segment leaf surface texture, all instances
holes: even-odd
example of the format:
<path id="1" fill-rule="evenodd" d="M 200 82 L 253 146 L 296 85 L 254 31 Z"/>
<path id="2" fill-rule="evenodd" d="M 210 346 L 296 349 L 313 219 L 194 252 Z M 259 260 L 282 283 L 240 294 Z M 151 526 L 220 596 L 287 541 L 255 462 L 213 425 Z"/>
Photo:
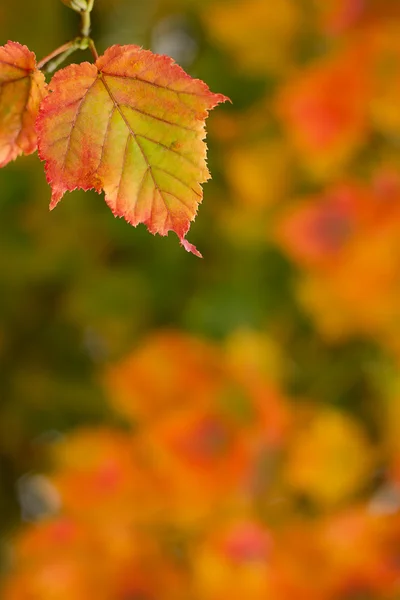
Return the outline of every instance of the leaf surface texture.
<path id="1" fill-rule="evenodd" d="M 51 92 L 42 103 L 37 124 L 40 157 L 45 161 L 47 178 L 52 188 L 51 209 L 57 204 L 65 192 L 74 188 L 104 190 L 106 201 L 115 216 L 122 216 L 133 225 L 144 223 L 151 233 L 165 235 L 171 230 L 175 232 L 186 250 L 200 254 L 185 238 L 202 198 L 201 184 L 210 178 L 206 163 L 205 122 L 209 109 L 228 99 L 221 94 L 213 94 L 204 82 L 190 77 L 169 57 L 154 54 L 137 46 L 111 46 L 94 64 L 71 65 L 56 73 L 49 85 Z"/>

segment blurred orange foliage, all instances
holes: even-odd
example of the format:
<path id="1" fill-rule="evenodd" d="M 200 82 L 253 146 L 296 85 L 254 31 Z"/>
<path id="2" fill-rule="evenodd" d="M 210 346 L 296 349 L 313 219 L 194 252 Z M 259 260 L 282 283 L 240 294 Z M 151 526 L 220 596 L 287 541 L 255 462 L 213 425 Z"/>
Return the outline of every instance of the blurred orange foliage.
<path id="1" fill-rule="evenodd" d="M 128 423 L 125 427 L 81 429 L 54 445 L 52 470 L 47 477 L 61 499 L 61 514 L 21 531 L 13 546 L 14 571 L 5 584 L 5 600 L 92 598 L 102 599 L 151 598 L 215 600 L 242 598 L 288 600 L 294 597 L 337 600 L 360 593 L 398 597 L 400 576 L 394 543 L 400 536 L 400 523 L 382 498 L 368 498 L 371 471 L 385 452 L 374 449 L 370 437 L 349 414 L 307 403 L 298 408 L 280 393 L 278 383 L 267 376 L 257 354 L 238 360 L 246 345 L 260 348 L 260 337 L 238 332 L 224 348 L 171 331 L 154 334 L 121 363 L 111 366 L 105 381 L 112 404 L 123 410 Z M 169 370 L 164 384 L 148 371 L 155 358 Z M 301 501 L 311 504 L 308 512 L 301 509 Z"/>
<path id="2" fill-rule="evenodd" d="M 400 181 L 398 172 L 388 166 L 377 172 L 369 185 L 355 181 L 339 184 L 331 189 L 327 188 L 322 195 L 298 203 L 287 209 L 277 229 L 277 240 L 296 262 L 304 266 L 304 275 L 299 284 L 299 297 L 313 316 L 322 333 L 332 340 L 357 333 L 374 336 L 398 353 L 398 328 L 400 304 L 399 292 L 400 254 L 399 234 L 400 230 Z"/>

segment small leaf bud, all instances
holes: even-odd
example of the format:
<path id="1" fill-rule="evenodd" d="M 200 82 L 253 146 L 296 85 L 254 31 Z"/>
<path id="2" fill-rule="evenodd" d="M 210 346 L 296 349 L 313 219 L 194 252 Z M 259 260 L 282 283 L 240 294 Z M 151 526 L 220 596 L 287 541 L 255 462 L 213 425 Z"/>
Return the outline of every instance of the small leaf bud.
<path id="1" fill-rule="evenodd" d="M 87 10 L 88 6 L 88 4 L 87 0 L 61 0 L 64 4 L 68 6 L 72 9 L 77 12 L 83 12 Z"/>

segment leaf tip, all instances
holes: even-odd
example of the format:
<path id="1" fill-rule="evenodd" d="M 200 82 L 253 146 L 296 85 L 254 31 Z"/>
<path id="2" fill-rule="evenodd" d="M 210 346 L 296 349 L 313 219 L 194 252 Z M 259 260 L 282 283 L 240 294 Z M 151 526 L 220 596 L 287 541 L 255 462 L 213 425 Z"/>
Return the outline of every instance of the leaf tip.
<path id="1" fill-rule="evenodd" d="M 217 104 L 220 103 L 228 102 L 231 104 L 233 104 L 231 98 L 223 94 L 218 93 L 220 94 L 215 94 L 217 102 Z"/>
<path id="2" fill-rule="evenodd" d="M 57 205 L 61 199 L 63 194 L 58 191 L 59 190 L 54 190 L 52 194 L 51 199 L 49 206 L 49 210 L 52 211 Z"/>
<path id="3" fill-rule="evenodd" d="M 186 238 L 181 238 L 180 241 L 181 244 L 187 252 L 191 253 L 200 258 L 203 258 L 202 254 L 198 251 L 196 247 L 185 239 Z"/>

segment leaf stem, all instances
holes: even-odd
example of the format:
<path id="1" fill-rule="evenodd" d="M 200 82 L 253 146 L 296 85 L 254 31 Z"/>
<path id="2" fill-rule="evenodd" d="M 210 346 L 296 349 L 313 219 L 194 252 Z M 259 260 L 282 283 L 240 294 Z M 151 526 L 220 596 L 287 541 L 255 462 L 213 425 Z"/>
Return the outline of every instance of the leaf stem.
<path id="1" fill-rule="evenodd" d="M 93 40 L 94 39 L 89 38 L 88 41 L 88 46 L 90 50 L 91 51 L 95 61 L 97 61 L 99 57 L 95 44 Z"/>
<path id="2" fill-rule="evenodd" d="M 90 49 L 96 61 L 98 58 L 98 54 L 93 40 L 89 37 L 91 24 L 90 14 L 93 8 L 94 0 L 87 0 L 86 9 L 80 10 L 81 18 L 81 25 L 80 34 L 81 35 L 61 46 L 45 57 L 37 64 L 38 69 L 42 69 L 46 66 L 46 71 L 50 73 L 54 71 L 70 54 L 79 49 L 84 50 L 88 48 Z M 77 5 L 75 9 L 72 5 L 73 10 L 79 10 Z"/>
<path id="3" fill-rule="evenodd" d="M 82 37 L 87 38 L 88 38 L 90 34 L 91 24 L 91 18 L 90 14 L 93 8 L 94 2 L 94 0 L 88 0 L 86 10 L 82 11 L 81 14 L 81 28 L 80 32 Z"/>
<path id="4" fill-rule="evenodd" d="M 72 40 L 67 43 L 61 46 L 45 57 L 37 64 L 37 69 L 41 69 L 49 63 L 51 64 L 45 69 L 49 71 L 49 67 L 56 62 L 59 64 L 61 62 L 70 54 L 77 49 L 76 40 Z M 50 62 L 56 57 L 60 57 L 56 61 Z"/>

